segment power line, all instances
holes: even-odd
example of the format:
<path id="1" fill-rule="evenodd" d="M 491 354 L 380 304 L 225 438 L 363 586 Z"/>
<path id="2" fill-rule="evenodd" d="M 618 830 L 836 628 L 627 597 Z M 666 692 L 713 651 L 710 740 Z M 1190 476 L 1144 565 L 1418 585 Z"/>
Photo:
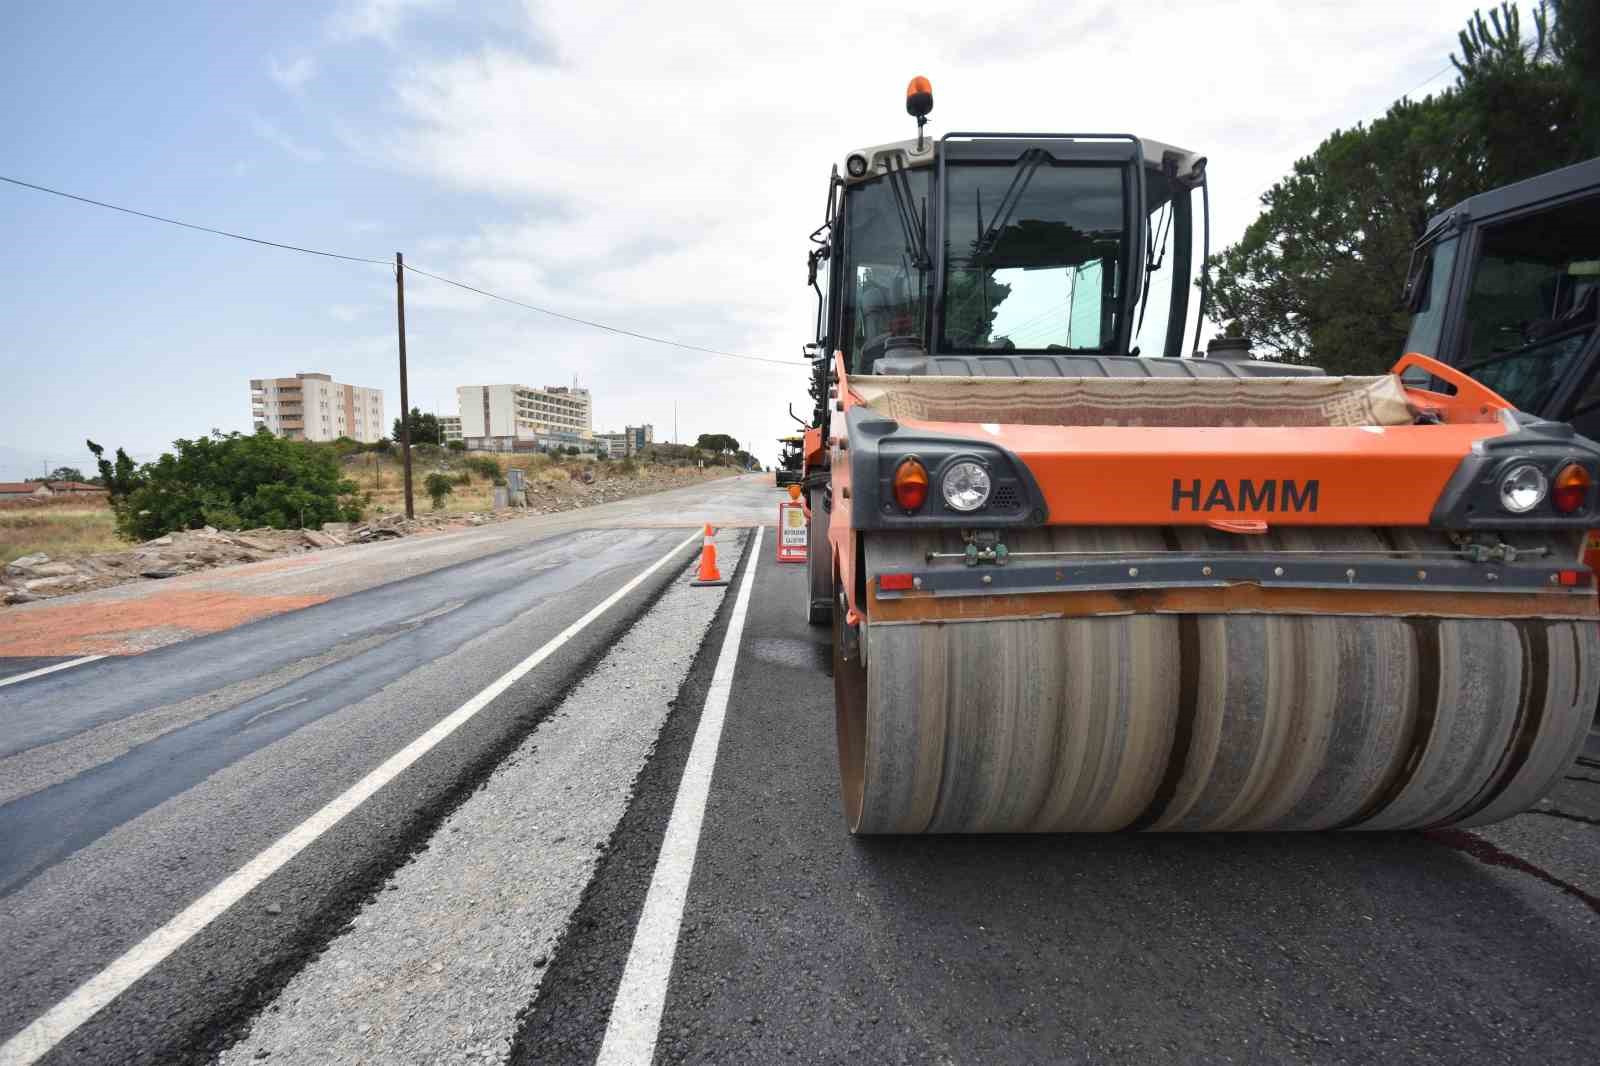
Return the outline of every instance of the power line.
<path id="1" fill-rule="evenodd" d="M 410 272 L 499 301 L 566 321 L 645 341 L 718 356 L 785 366 L 805 366 L 810 364 L 802 361 L 777 359 L 723 351 L 654 336 L 570 315 L 521 301 L 420 269 L 408 264 L 404 268 Z"/>
<path id="2" fill-rule="evenodd" d="M 407 271 L 496 300 L 556 318 L 623 336 L 716 356 L 787 366 L 804 366 L 810 364 L 797 360 L 783 360 L 724 351 L 676 341 L 574 316 L 514 299 L 446 277 L 406 265 Z M 145 212 L 1 175 L 0 181 L 71 200 L 175 226 L 265 246 L 347 261 L 392 266 L 393 260 L 353 256 L 262 239 Z"/>
<path id="3" fill-rule="evenodd" d="M 347 261 L 389 265 L 391 260 L 352 256 L 266 240 L 152 214 L 0 175 L 0 181 L 111 210 L 180 227 L 271 247 Z"/>
<path id="4" fill-rule="evenodd" d="M 1448 72 L 1453 68 L 1453 65 L 1447 65 L 1435 73 L 1413 88 L 1402 94 L 1400 98 L 1408 97 L 1413 93 L 1427 85 Z"/>

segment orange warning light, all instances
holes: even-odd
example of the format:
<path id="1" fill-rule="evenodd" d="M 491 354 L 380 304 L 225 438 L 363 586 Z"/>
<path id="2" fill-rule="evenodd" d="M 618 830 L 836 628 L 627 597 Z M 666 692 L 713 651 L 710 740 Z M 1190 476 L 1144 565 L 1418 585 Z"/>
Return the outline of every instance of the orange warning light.
<path id="1" fill-rule="evenodd" d="M 903 509 L 909 512 L 918 510 L 926 500 L 928 489 L 928 476 L 925 466 L 915 457 L 908 457 L 899 464 L 892 478 L 892 486 L 896 500 Z"/>
<path id="2" fill-rule="evenodd" d="M 788 493 L 791 500 L 800 500 L 802 493 L 801 485 L 791 483 L 788 487 Z"/>
<path id="3" fill-rule="evenodd" d="M 926 77 L 920 75 L 911 79 L 907 89 L 906 109 L 909 114 L 919 119 L 925 118 L 931 111 L 933 104 L 931 83 Z"/>

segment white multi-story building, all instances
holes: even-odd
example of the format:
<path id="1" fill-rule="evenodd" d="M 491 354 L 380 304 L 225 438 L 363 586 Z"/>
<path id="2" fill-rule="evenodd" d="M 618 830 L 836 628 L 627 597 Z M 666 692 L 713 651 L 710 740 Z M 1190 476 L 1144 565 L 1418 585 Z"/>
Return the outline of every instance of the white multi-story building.
<path id="1" fill-rule="evenodd" d="M 652 425 L 647 424 L 642 426 L 627 426 L 623 432 L 605 433 L 594 435 L 597 453 L 614 458 L 626 458 L 639 454 L 654 441 Z"/>
<path id="2" fill-rule="evenodd" d="M 592 402 L 589 390 L 575 387 L 533 388 L 522 384 L 458 386 L 457 393 L 461 435 L 470 448 L 516 450 L 519 444 L 528 449 L 554 444 L 586 447 L 592 440 Z"/>
<path id="3" fill-rule="evenodd" d="M 461 420 L 459 416 L 451 415 L 438 415 L 438 421 L 441 432 L 442 442 L 462 441 Z"/>
<path id="4" fill-rule="evenodd" d="M 376 442 L 386 434 L 382 390 L 342 384 L 323 373 L 298 373 L 292 378 L 250 379 L 252 413 L 255 425 L 292 440 L 331 441 L 342 436 L 366 443 Z"/>

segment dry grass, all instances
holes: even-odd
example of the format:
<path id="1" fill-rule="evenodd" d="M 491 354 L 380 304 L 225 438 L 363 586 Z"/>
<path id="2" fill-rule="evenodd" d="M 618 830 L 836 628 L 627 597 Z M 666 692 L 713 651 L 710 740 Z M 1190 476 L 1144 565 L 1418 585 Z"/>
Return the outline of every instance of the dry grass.
<path id="1" fill-rule="evenodd" d="M 69 559 L 97 553 L 127 549 L 127 543 L 116 536 L 113 513 L 105 503 L 90 504 L 75 501 L 55 505 L 0 510 L 0 565 L 37 552 L 44 552 L 54 559 Z"/>

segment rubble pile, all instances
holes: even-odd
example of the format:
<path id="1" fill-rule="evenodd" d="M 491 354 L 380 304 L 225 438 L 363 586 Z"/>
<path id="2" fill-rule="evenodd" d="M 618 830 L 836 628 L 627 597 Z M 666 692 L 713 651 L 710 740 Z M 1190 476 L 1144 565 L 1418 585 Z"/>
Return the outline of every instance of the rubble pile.
<path id="1" fill-rule="evenodd" d="M 424 515 L 410 521 L 398 514 L 359 524 L 326 523 L 322 530 L 282 530 L 263 528 L 234 532 L 209 528 L 170 533 L 122 551 L 56 560 L 43 553 L 22 556 L 0 569 L 0 603 L 17 604 L 60 595 L 108 587 L 136 579 L 164 579 L 209 568 L 259 561 L 349 544 L 394 538 L 457 524 L 482 525 L 495 516 L 472 513 L 449 515 Z"/>
<path id="2" fill-rule="evenodd" d="M 317 550 L 398 538 L 414 534 L 579 509 L 679 487 L 731 473 L 723 467 L 713 470 L 649 468 L 631 476 L 596 477 L 591 469 L 532 479 L 525 489 L 526 506 L 491 512 L 420 512 L 411 520 L 396 512 L 357 523 L 325 523 L 321 530 L 281 530 L 264 528 L 233 532 L 208 527 L 171 533 L 121 551 L 59 560 L 41 552 L 24 556 L 0 568 L 0 604 L 15 604 L 113 586 L 135 580 L 157 580 L 221 566 L 260 561 Z"/>

